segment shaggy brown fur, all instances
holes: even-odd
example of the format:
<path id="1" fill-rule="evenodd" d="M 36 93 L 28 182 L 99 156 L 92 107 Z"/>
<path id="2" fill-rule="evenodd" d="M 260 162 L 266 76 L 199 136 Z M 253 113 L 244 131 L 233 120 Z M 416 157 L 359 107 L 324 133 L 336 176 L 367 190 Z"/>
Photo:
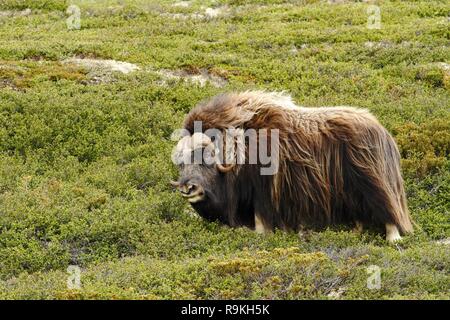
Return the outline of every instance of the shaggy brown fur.
<path id="1" fill-rule="evenodd" d="M 320 227 L 332 224 L 361 222 L 366 225 L 377 225 L 394 224 L 403 234 L 413 230 L 407 207 L 399 161 L 399 153 L 393 138 L 374 116 L 366 110 L 347 107 L 308 108 L 295 106 L 288 96 L 276 93 L 254 92 L 244 92 L 219 95 L 193 109 L 185 119 L 184 126 L 192 135 L 195 121 L 202 121 L 203 131 L 210 128 L 223 130 L 230 127 L 246 129 L 279 129 L 280 159 L 278 173 L 272 176 L 261 176 L 255 168 L 259 165 L 235 165 L 230 172 L 222 173 L 225 187 L 221 186 L 228 206 L 217 219 L 231 225 L 247 225 L 254 228 L 254 216 L 258 215 L 266 229 L 272 229 L 276 227 L 286 230 L 298 230 L 303 225 L 314 225 Z M 211 217 L 211 213 L 202 212 L 208 207 L 194 206 L 204 216 Z"/>

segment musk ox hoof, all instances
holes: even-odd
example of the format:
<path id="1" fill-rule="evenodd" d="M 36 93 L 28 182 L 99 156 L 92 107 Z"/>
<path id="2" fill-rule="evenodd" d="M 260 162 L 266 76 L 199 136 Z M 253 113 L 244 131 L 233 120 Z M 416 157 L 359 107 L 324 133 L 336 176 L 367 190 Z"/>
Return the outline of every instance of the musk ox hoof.
<path id="1" fill-rule="evenodd" d="M 359 234 L 361 234 L 363 231 L 363 226 L 362 222 L 358 221 L 356 222 L 355 223 L 355 227 L 353 228 L 353 232 Z"/>
<path id="2" fill-rule="evenodd" d="M 393 243 L 402 240 L 402 236 L 401 238 L 398 228 L 395 225 L 391 224 L 386 224 L 386 240 L 391 243 Z"/>

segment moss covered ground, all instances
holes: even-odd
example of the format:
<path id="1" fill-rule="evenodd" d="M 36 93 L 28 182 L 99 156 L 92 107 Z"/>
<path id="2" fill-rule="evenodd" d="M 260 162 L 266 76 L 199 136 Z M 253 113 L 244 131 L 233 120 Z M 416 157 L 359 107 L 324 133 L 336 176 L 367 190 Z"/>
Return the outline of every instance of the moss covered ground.
<path id="1" fill-rule="evenodd" d="M 218 299 L 450 299 L 450 267 L 450 66 L 448 1 L 325 1 L 229 0 L 176 2 L 172 1 L 0 0 L 0 299 Z M 201 100 L 222 91 L 252 89 L 287 90 L 301 106 L 350 105 L 370 109 L 393 134 L 399 145 L 410 210 L 417 230 L 397 245 L 387 244 L 381 235 L 369 230 L 358 236 L 344 225 L 321 232 L 307 231 L 301 236 L 280 232 L 261 236 L 245 228 L 233 229 L 199 219 L 167 182 L 178 174 L 169 157 L 174 144 L 169 135 L 181 125 L 184 115 Z M 135 64 L 140 68 L 127 74 L 88 68 L 64 61 L 74 57 L 82 59 L 111 59 Z M 163 77 L 167 70 L 183 75 L 205 74 L 221 79 L 220 85 Z M 67 287 L 69 265 L 81 268 L 81 288 Z M 376 265 L 381 272 L 381 287 L 371 289 L 366 285 L 372 269 Z M 374 11 L 370 4 L 380 7 L 381 23 L 379 30 L 367 26 Z M 78 8 L 80 13 L 80 29 L 71 27 Z"/>

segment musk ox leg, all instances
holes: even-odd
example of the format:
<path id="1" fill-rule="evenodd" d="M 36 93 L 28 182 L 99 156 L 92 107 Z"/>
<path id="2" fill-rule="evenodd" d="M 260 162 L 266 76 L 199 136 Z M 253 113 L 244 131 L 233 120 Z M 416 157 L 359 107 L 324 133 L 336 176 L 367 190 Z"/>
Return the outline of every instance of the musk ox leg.
<path id="1" fill-rule="evenodd" d="M 358 140 L 347 147 L 345 155 L 346 159 L 346 181 L 348 188 L 347 193 L 359 202 L 352 207 L 359 211 L 360 221 L 379 224 L 386 227 L 388 241 L 395 241 L 400 237 L 400 233 L 404 234 L 414 232 L 406 203 L 406 197 L 400 170 L 400 157 L 394 141 L 384 128 L 372 128 L 363 129 Z"/>
<path id="2" fill-rule="evenodd" d="M 360 221 L 356 221 L 355 223 L 355 227 L 353 228 L 353 232 L 359 234 L 363 232 L 363 223 Z"/>
<path id="3" fill-rule="evenodd" d="M 263 234 L 268 233 L 269 230 L 266 228 L 265 227 L 262 221 L 259 216 L 260 215 L 255 214 L 255 232 L 259 234 Z"/>
<path id="4" fill-rule="evenodd" d="M 401 240 L 402 238 L 396 225 L 392 224 L 387 224 L 385 225 L 386 231 L 386 240 L 389 242 L 395 242 Z"/>

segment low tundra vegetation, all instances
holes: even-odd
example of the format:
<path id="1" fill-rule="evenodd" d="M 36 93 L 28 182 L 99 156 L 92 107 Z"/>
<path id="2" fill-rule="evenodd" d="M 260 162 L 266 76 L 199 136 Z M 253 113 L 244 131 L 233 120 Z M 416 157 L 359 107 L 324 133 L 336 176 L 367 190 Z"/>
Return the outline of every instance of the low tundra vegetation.
<path id="1" fill-rule="evenodd" d="M 444 1 L 377 1 L 381 9 L 381 29 L 367 29 L 367 3 L 356 1 L 235 1 L 138 1 L 3 0 L 0 7 L 0 298 L 53 299 L 428 299 L 449 299 L 450 177 L 450 118 L 448 24 L 448 4 Z M 389 245 L 372 229 L 356 235 L 349 226 L 337 226 L 323 231 L 305 230 L 301 235 L 278 232 L 262 236 L 244 228 L 233 229 L 201 220 L 168 184 L 178 173 L 170 158 L 174 142 L 170 139 L 173 130 L 180 127 L 185 114 L 198 102 L 223 91 L 252 89 L 287 90 L 301 106 L 353 105 L 371 110 L 394 136 L 399 145 L 410 211 L 417 231 L 396 245 Z M 73 58 L 123 61 L 140 67 L 129 73 L 105 69 L 100 72 L 66 62 Z M 80 7 L 81 29 L 70 30 L 67 25 L 69 4 Z M 67 285 L 69 265 L 80 268 L 80 288 Z M 204 74 L 217 77 L 221 85 L 188 80 Z M 367 284 L 374 269 L 380 271 L 380 286 L 374 288 Z M 169 79 L 164 74 L 179 75 Z"/>

